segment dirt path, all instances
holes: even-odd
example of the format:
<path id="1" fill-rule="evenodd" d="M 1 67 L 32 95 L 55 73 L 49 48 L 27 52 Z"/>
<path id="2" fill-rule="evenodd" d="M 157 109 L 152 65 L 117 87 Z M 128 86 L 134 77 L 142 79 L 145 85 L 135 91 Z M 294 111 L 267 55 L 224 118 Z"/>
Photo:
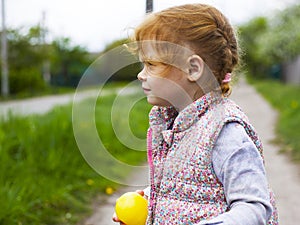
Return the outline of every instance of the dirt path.
<path id="1" fill-rule="evenodd" d="M 6 118 L 8 115 L 10 113 L 14 115 L 20 115 L 24 116 L 32 114 L 42 114 L 46 113 L 52 109 L 54 107 L 60 105 L 64 105 L 72 102 L 75 94 L 71 93 L 73 94 L 55 95 L 31 98 L 20 100 L 16 100 L 5 102 L 1 102 L 0 105 L 0 115 Z M 81 100 L 87 98 L 87 97 L 97 95 L 97 90 L 90 90 L 88 91 L 84 91 L 79 94 L 78 100 Z"/>
<path id="2" fill-rule="evenodd" d="M 248 85 L 242 80 L 235 88 L 232 97 L 246 112 L 259 134 L 263 142 L 266 165 L 267 172 L 270 184 L 276 196 L 278 209 L 280 218 L 280 225 L 292 225 L 300 223 L 300 215 L 299 211 L 300 207 L 300 166 L 291 162 L 287 156 L 283 154 L 279 154 L 279 147 L 271 143 L 275 136 L 274 130 L 277 116 L 277 114 L 254 89 L 254 88 Z"/>
<path id="3" fill-rule="evenodd" d="M 19 100 L 15 100 L 4 102 L 0 102 L 0 120 L 2 116 L 5 120 L 9 114 L 16 115 L 24 116 L 34 114 L 44 114 L 48 112 L 56 106 L 65 105 L 71 103 L 76 100 L 76 101 L 80 101 L 92 97 L 94 98 L 100 94 L 100 89 L 93 89 L 89 90 L 82 90 L 76 93 L 76 99 L 74 99 L 75 94 L 74 93 L 58 95 L 54 95 L 38 97 L 31 98 Z M 103 96 L 121 91 L 123 95 L 126 94 L 131 94 L 136 92 L 139 87 L 127 87 L 125 91 L 119 88 L 109 89 L 105 89 L 101 90 L 101 96 Z"/>
<path id="4" fill-rule="evenodd" d="M 95 202 L 94 209 L 94 213 L 84 222 L 78 225 L 83 225 L 81 224 L 88 225 L 119 225 L 116 223 L 112 222 L 112 216 L 114 212 L 114 207 L 116 199 L 122 194 L 128 191 L 143 190 L 147 185 L 146 183 L 145 186 L 125 186 L 113 194 L 113 195 L 101 198 L 101 196 L 98 201 Z M 137 172 L 134 172 L 130 178 L 128 179 L 137 180 L 145 180 L 145 177 L 148 177 L 148 168 L 144 166 L 144 169 Z"/>

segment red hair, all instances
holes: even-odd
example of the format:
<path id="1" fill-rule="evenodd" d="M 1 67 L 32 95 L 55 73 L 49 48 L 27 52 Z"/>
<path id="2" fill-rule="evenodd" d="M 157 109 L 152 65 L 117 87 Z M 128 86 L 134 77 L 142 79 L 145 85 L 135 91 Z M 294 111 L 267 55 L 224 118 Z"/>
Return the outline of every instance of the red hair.
<path id="1" fill-rule="evenodd" d="M 228 19 L 218 10 L 211 6 L 203 4 L 187 4 L 179 6 L 172 7 L 156 13 L 151 14 L 135 29 L 134 40 L 139 42 L 147 40 L 164 41 L 187 47 L 191 49 L 194 53 L 200 56 L 209 67 L 213 73 L 221 87 L 223 94 L 230 94 L 230 87 L 228 83 L 221 83 L 227 73 L 231 73 L 239 62 L 238 45 L 236 36 L 233 28 L 228 21 Z M 141 51 L 142 47 L 139 47 L 139 51 Z"/>

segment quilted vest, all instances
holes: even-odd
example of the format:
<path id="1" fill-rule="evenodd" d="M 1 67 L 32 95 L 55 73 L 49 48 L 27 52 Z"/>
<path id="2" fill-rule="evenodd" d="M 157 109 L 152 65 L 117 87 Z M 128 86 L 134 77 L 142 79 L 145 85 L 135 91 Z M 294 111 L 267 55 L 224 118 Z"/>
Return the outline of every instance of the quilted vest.
<path id="1" fill-rule="evenodd" d="M 255 131 L 242 111 L 233 101 L 213 93 L 208 93 L 187 107 L 177 115 L 177 112 L 171 107 L 162 107 L 154 106 L 149 115 L 150 126 L 147 137 L 148 151 L 148 161 L 150 168 L 150 186 L 149 213 L 147 221 L 147 225 L 180 224 L 196 224 L 203 220 L 210 219 L 228 210 L 222 183 L 218 179 L 213 169 L 211 154 L 212 150 L 220 132 L 225 124 L 229 122 L 238 122 L 243 126 L 249 136 L 255 144 L 262 157 L 262 145 Z M 275 208 L 275 202 L 271 191 L 271 200 L 274 207 L 274 212 L 268 223 L 274 225 L 278 224 L 277 212 Z"/>

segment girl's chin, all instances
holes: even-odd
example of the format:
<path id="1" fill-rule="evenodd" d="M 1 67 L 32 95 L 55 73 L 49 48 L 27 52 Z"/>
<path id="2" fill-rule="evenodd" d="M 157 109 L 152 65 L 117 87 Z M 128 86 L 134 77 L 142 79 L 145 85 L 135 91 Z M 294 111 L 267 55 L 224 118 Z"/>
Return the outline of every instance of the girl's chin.
<path id="1" fill-rule="evenodd" d="M 157 106 L 171 106 L 171 104 L 167 101 L 161 98 L 153 96 L 154 95 L 149 95 L 148 97 L 147 95 L 147 100 L 149 104 Z"/>

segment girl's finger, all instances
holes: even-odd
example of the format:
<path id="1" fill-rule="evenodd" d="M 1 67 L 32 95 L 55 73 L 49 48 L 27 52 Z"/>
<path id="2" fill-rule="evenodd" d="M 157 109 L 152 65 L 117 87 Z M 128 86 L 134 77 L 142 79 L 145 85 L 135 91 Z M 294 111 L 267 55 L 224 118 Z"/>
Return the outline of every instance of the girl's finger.
<path id="1" fill-rule="evenodd" d="M 142 196 L 144 196 L 144 191 L 142 190 L 136 190 L 136 192 Z"/>
<path id="2" fill-rule="evenodd" d="M 116 215 L 116 213 L 114 213 L 112 219 L 114 222 L 119 222 L 120 224 L 121 225 L 126 225 L 126 224 L 119 220 L 119 219 Z"/>
<path id="3" fill-rule="evenodd" d="M 116 217 L 116 213 L 114 213 L 112 219 L 114 222 L 121 222 L 117 216 Z"/>

